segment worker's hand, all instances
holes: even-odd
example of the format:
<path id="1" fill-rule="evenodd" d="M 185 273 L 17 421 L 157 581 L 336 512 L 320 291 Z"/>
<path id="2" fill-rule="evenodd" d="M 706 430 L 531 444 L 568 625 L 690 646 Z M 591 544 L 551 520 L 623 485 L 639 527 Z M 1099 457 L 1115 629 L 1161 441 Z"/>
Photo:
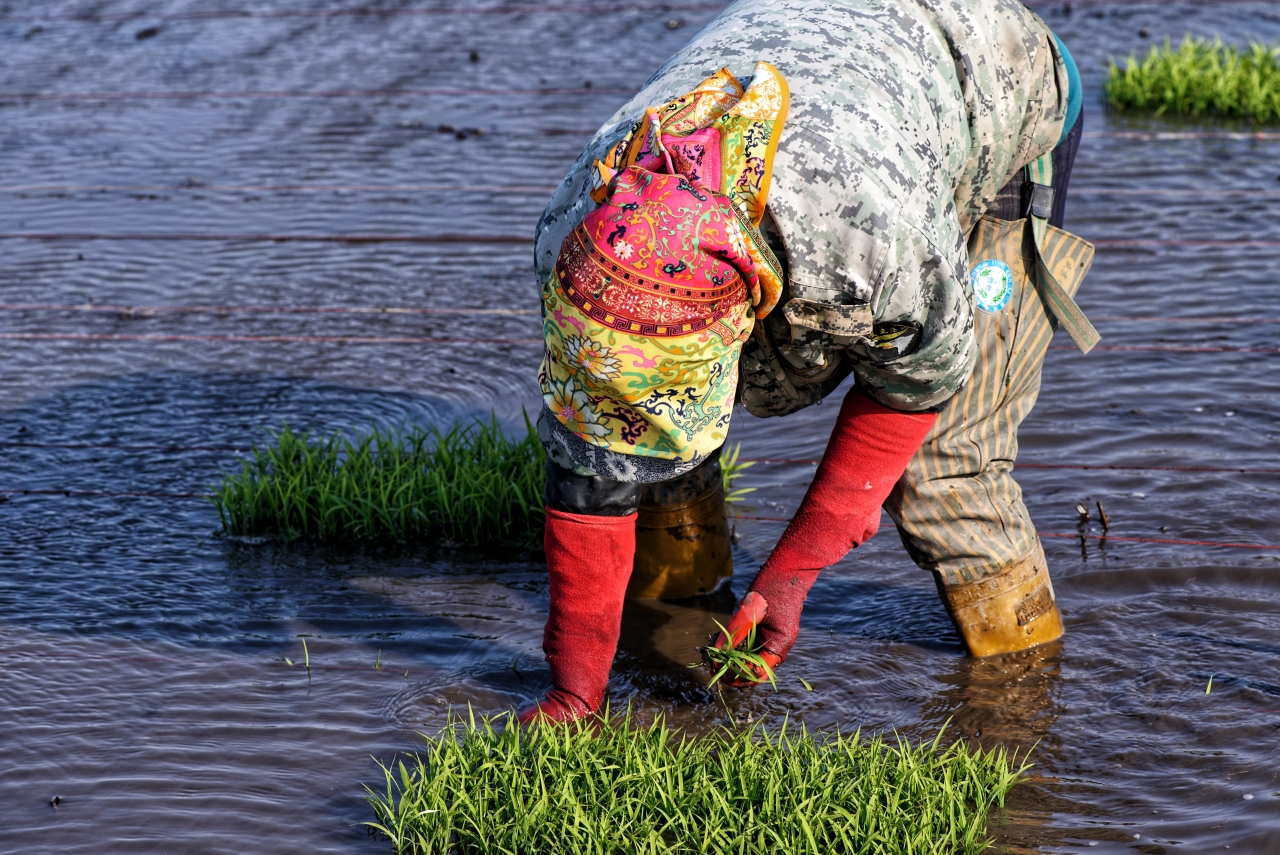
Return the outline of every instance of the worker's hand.
<path id="1" fill-rule="evenodd" d="M 717 634 L 712 646 L 721 649 L 736 648 L 747 640 L 753 629 L 757 630 L 756 640 L 760 640 L 759 626 L 765 617 L 768 606 L 763 597 L 756 592 L 750 590 L 739 604 L 725 628 L 727 635 L 723 632 Z M 741 688 L 772 680 L 772 672 L 781 662 L 783 658 L 762 649 L 757 652 L 768 666 L 767 670 L 754 663 L 743 661 L 739 666 L 751 673 L 750 677 L 740 674 L 728 673 L 719 681 L 727 685 Z"/>

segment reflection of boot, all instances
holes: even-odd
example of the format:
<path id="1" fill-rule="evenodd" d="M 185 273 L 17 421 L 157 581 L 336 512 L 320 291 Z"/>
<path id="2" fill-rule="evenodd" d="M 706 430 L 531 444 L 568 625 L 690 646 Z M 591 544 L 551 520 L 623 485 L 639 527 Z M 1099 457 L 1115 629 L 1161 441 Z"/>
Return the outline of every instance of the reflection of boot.
<path id="1" fill-rule="evenodd" d="M 970 654 L 979 657 L 1022 650 L 1059 638 L 1063 633 L 1063 626 L 1048 572 L 1043 548 L 1038 542 L 1026 556 L 979 580 L 952 587 L 943 586 L 940 574 L 935 576 L 942 599 Z"/>
<path id="2" fill-rule="evenodd" d="M 544 539 L 550 582 L 550 611 L 542 642 L 554 687 L 545 698 L 520 713 L 519 718 L 524 725 L 538 720 L 573 721 L 597 711 L 603 699 L 619 636 L 623 601 L 635 551 L 635 514 L 621 517 L 579 515 L 548 509 Z"/>
<path id="3" fill-rule="evenodd" d="M 636 599 L 676 599 L 710 593 L 732 573 L 732 560 L 721 470 L 717 454 L 690 472 L 670 481 L 645 485 L 636 525 L 636 557 L 627 596 Z"/>

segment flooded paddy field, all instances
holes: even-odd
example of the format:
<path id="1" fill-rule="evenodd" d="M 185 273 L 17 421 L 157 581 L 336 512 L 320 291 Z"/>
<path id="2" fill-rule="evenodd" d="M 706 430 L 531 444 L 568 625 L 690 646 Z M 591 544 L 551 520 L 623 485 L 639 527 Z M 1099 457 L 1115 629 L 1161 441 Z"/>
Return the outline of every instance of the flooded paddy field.
<path id="1" fill-rule="evenodd" d="M 266 428 L 357 429 L 372 424 L 445 424 L 495 411 L 512 426 L 535 407 L 539 331 L 529 238 L 545 200 L 597 126 L 720 7 L 718 3 L 531 5 L 297 3 L 265 14 L 230 1 L 121 2 L 0 2 L 0 340 L 0 711 L 0 849 L 30 853 L 377 853 L 389 848 L 365 834 L 361 784 L 382 781 L 374 761 L 413 748 L 458 705 L 496 713 L 530 701 L 547 686 L 540 648 L 547 587 L 536 555 L 453 551 L 380 554 L 223 542 L 204 492 Z M 1187 33 L 1280 42 L 1280 12 L 1273 3 L 1082 2 L 1035 5 L 1075 54 L 1086 82 L 1085 135 L 1072 181 L 1067 226 L 1100 246 L 1079 300 L 1105 338 L 1087 358 L 1060 335 L 1046 363 L 1041 400 L 1024 427 L 1018 476 L 1045 541 L 1068 633 L 1062 642 L 1025 655 L 978 661 L 966 658 L 928 577 L 908 560 L 891 527 L 819 578 L 777 692 L 725 693 L 725 706 L 683 665 L 735 599 L 729 590 L 702 604 L 629 603 L 610 700 L 694 729 L 788 714 L 815 728 L 897 729 L 916 738 L 949 727 L 982 743 L 1032 747 L 1036 768 L 992 833 L 1011 852 L 1280 852 L 1280 130 L 1107 115 L 1099 100 L 1104 59 Z M 812 464 L 760 462 L 745 475 L 733 589 L 739 594 L 784 527 L 799 502 Z M 819 456 L 837 407 L 824 405 L 778 421 L 739 416 L 732 433 L 744 456 L 801 461 Z M 1102 501 L 1111 527 L 1081 522 L 1074 505 Z"/>

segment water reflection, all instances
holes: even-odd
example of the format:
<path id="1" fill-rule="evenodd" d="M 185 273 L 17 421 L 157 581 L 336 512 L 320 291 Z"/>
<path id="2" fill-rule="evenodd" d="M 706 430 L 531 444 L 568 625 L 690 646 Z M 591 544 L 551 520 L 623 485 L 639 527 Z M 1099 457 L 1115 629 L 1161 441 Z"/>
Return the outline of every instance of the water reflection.
<path id="1" fill-rule="evenodd" d="M 536 401 L 536 345 L 74 339 L 78 335 L 529 338 L 537 315 L 118 315 L 101 311 L 0 313 L 5 333 L 65 335 L 65 339 L 8 341 L 0 404 L 0 489 L 51 489 L 0 504 L 0 700 L 6 724 L 0 791 L 7 838 L 25 852 L 98 855 L 108 828 L 114 852 L 386 852 L 357 826 L 369 817 L 358 786 L 379 776 L 370 755 L 386 760 L 469 703 L 481 713 L 519 707 L 546 688 L 540 645 L 546 610 L 545 570 L 528 556 L 314 551 L 226 545 L 209 538 L 217 520 L 203 499 L 57 493 L 199 493 L 267 426 L 352 429 L 371 423 L 446 423 L 496 408 L 512 425 Z M 1035 750 L 1035 779 L 1013 793 L 999 842 L 1016 852 L 1277 851 L 1278 606 L 1272 553 L 1141 543 L 1045 540 L 1068 629 L 1062 645 L 998 660 L 967 660 L 928 577 L 909 564 L 887 529 L 817 583 L 777 690 L 709 692 L 686 665 L 733 601 L 725 592 L 702 603 L 629 604 L 610 700 L 694 729 L 761 718 L 932 736 L 947 719 L 957 736 Z M 494 192 L 493 185 L 554 186 L 620 95 L 566 98 L 424 97 L 5 102 L 3 139 L 10 180 L 0 188 L 0 231 L 531 234 L 547 191 Z M 109 23 L 74 20 L 6 41 L 5 92 L 38 92 L 526 87 L 636 87 L 715 11 L 682 11 L 687 27 L 669 32 L 667 12 L 605 8 L 589 13 L 361 16 L 302 26 L 284 19 L 175 20 L 143 43 Z M 53 304 L 536 308 L 527 246 L 99 240 L 5 242 L 7 300 Z M 1055 465 L 1278 466 L 1280 379 L 1269 353 L 1051 352 L 1038 405 L 1021 432 L 1022 461 Z M 1274 238 L 1275 139 L 1147 135 L 1206 128 L 1097 112 L 1075 168 L 1067 225 L 1089 239 Z M 1274 248 L 1102 249 L 1080 299 L 1111 344 L 1274 347 L 1274 325 L 1206 320 L 1275 318 Z M 1045 532 L 1074 533 L 1077 501 L 1103 499 L 1114 536 L 1276 543 L 1274 474 L 1026 468 L 1018 471 L 1033 518 Z M 1106 57 L 1189 31 L 1237 42 L 1280 39 L 1272 3 L 1035 6 L 1073 50 L 1093 99 Z M 815 458 L 836 408 L 819 406 L 785 419 L 736 421 L 744 456 Z M 755 514 L 783 517 L 796 507 L 813 467 L 760 465 L 748 472 Z M 777 523 L 740 521 L 738 594 L 782 530 Z M 622 31 L 640 34 L 627 52 L 590 52 Z M 81 15 L 83 4 L 51 0 L 38 14 Z M 18 183 L 143 189 L 16 190 Z M 297 666 L 304 634 L 313 659 L 311 678 Z M 458 140 L 438 126 L 486 130 Z"/>

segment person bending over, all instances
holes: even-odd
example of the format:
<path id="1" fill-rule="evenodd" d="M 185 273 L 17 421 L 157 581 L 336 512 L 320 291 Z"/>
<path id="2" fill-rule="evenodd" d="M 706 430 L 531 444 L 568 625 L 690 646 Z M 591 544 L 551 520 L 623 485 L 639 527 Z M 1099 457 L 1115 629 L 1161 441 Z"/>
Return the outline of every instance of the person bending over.
<path id="1" fill-rule="evenodd" d="M 1019 425 L 1036 400 L 1047 341 L 1061 324 L 1086 353 L 1098 337 L 1072 299 L 1092 260 L 1092 246 L 1061 230 L 1067 181 L 1081 131 L 1079 78 L 1069 54 L 1041 19 L 1015 0 L 738 0 L 692 39 L 598 132 L 554 195 L 538 225 L 536 252 L 545 340 L 539 381 L 545 404 L 537 428 L 547 452 L 545 546 L 550 579 L 550 612 L 543 643 L 554 687 L 519 718 L 567 722 L 597 712 L 606 690 L 635 552 L 635 515 L 643 488 L 715 464 L 736 401 L 756 416 L 783 416 L 818 402 L 854 374 L 821 463 L 797 513 L 742 599 L 718 645 L 734 644 L 757 625 L 765 662 L 780 665 L 796 640 L 803 603 L 819 572 L 874 535 L 884 506 L 914 561 L 930 572 L 970 654 L 982 656 L 1055 640 L 1063 631 L 1042 549 L 1012 474 Z"/>

